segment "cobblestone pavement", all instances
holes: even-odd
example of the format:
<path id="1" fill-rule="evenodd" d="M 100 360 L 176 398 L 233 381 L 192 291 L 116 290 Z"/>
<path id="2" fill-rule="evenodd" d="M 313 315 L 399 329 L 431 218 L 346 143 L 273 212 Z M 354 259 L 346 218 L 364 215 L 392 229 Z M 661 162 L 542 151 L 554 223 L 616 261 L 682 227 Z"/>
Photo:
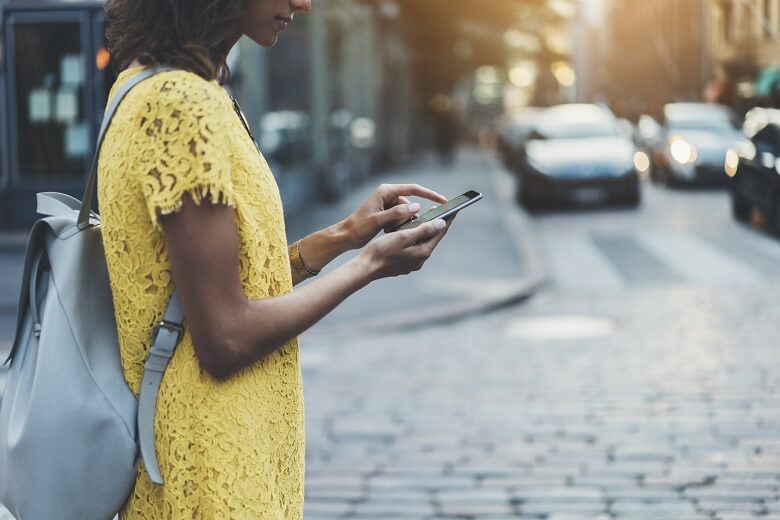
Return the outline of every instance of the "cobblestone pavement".
<path id="1" fill-rule="evenodd" d="M 746 290 L 646 289 L 627 299 L 621 295 L 542 296 L 529 306 L 443 328 L 369 338 L 324 338 L 311 334 L 303 340 L 307 407 L 307 520 L 331 518 L 512 518 L 738 519 L 759 515 L 780 520 L 780 383 L 776 296 L 778 283 L 760 294 Z M 513 336 L 521 319 L 570 313 L 603 316 L 615 321 L 615 334 L 587 339 L 532 340 Z"/>
<path id="2" fill-rule="evenodd" d="M 638 212 L 596 212 L 544 215 L 534 219 L 554 277 L 549 289 L 522 306 L 451 325 L 391 334 L 329 336 L 313 330 L 301 339 L 307 406 L 307 520 L 340 518 L 395 519 L 627 519 L 780 519 L 780 349 L 777 336 L 780 244 L 771 238 L 731 223 L 725 193 L 667 192 L 648 187 L 645 206 Z"/>

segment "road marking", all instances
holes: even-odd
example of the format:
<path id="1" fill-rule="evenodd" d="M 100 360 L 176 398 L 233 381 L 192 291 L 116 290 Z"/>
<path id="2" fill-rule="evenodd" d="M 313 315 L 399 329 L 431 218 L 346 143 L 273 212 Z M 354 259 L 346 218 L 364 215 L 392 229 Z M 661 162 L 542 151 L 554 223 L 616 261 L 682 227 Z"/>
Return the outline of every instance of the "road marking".
<path id="1" fill-rule="evenodd" d="M 471 298 L 495 298 L 503 296 L 512 288 L 512 280 L 507 278 L 465 278 L 462 276 L 440 276 L 420 280 L 424 291 L 434 296 L 444 293 L 446 294 Z"/>
<path id="2" fill-rule="evenodd" d="M 544 315 L 542 316 L 528 316 L 513 320 L 507 326 L 506 333 L 509 337 L 517 339 L 544 340 L 571 340 L 580 341 L 585 338 L 610 336 L 616 332 L 616 323 L 612 319 L 600 316 L 576 315 Z"/>
<path id="3" fill-rule="evenodd" d="M 728 285 L 757 285 L 762 283 L 763 278 L 756 270 L 695 235 L 672 232 L 643 232 L 638 235 L 638 240 L 650 251 L 691 282 L 717 286 Z"/>
<path id="4" fill-rule="evenodd" d="M 664 262 L 646 249 L 632 236 L 619 234 L 621 235 L 598 235 L 594 237 L 594 242 L 605 254 L 611 260 L 628 284 L 636 285 L 643 284 L 661 285 L 684 281 L 682 277 L 674 271 Z"/>
<path id="5" fill-rule="evenodd" d="M 580 289 L 613 289 L 626 287 L 623 279 L 612 263 L 594 243 L 590 237 L 581 234 L 567 233 L 551 233 L 546 235 L 542 233 L 542 244 L 551 267 L 552 277 L 557 285 Z"/>

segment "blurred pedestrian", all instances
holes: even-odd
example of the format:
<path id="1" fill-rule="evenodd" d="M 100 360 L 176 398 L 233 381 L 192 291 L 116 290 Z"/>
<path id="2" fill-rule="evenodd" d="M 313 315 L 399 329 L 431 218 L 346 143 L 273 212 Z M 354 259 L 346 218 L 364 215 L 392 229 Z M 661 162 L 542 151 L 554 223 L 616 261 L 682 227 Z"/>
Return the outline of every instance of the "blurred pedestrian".
<path id="1" fill-rule="evenodd" d="M 704 98 L 708 103 L 719 104 L 735 108 L 737 103 L 737 91 L 735 85 L 725 77 L 719 77 L 709 82 L 705 89 Z"/>
<path id="2" fill-rule="evenodd" d="M 116 67 L 121 71 L 110 95 L 146 66 L 167 65 L 177 70 L 160 73 L 136 86 L 119 106 L 100 152 L 99 191 L 105 251 L 111 281 L 125 376 L 137 394 L 154 327 L 159 323 L 175 286 L 186 317 L 186 332 L 162 380 L 155 421 L 155 442 L 165 485 L 154 486 L 140 467 L 133 493 L 120 515 L 125 519 L 302 518 L 304 470 L 303 408 L 297 337 L 341 303 L 345 298 L 379 278 L 403 275 L 420 269 L 449 228 L 443 220 L 375 238 L 382 230 L 392 230 L 420 211 L 407 197 L 418 196 L 441 204 L 446 198 L 419 185 L 382 185 L 348 218 L 288 246 L 280 197 L 274 177 L 256 147 L 238 110 L 222 86 L 230 76 L 225 57 L 243 34 L 264 47 L 272 47 L 297 12 L 311 10 L 311 0 L 107 0 L 109 48 Z M 360 255 L 311 284 L 293 291 L 294 285 L 315 274 L 341 253 L 362 248 Z"/>
<path id="3" fill-rule="evenodd" d="M 435 137 L 435 147 L 438 154 L 439 158 L 443 165 L 450 166 L 454 163 L 459 136 L 459 117 L 453 102 L 448 95 L 441 94 L 435 95 L 432 102 L 433 116 L 433 122 Z"/>

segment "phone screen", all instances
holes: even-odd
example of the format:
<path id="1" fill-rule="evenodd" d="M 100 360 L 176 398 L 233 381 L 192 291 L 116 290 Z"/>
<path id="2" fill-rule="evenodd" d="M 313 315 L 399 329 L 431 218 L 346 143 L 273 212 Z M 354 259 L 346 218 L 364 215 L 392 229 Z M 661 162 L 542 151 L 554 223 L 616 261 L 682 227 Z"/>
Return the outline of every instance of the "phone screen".
<path id="1" fill-rule="evenodd" d="M 464 194 L 457 197 L 423 214 L 419 217 L 420 223 L 431 221 L 444 215 L 453 209 L 471 200 L 468 196 Z"/>
<path id="2" fill-rule="evenodd" d="M 474 191 L 470 191 L 450 200 L 446 203 L 439 206 L 419 216 L 418 218 L 407 223 L 398 228 L 400 230 L 413 228 L 435 219 L 449 216 L 455 213 L 481 199 L 482 195 L 478 192 Z"/>

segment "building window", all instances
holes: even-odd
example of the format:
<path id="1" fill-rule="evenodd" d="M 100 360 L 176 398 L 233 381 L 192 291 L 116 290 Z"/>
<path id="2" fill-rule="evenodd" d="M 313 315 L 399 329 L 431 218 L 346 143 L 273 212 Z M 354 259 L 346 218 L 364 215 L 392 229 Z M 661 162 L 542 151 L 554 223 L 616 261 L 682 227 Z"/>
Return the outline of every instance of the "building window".
<path id="1" fill-rule="evenodd" d="M 79 22 L 46 21 L 38 23 L 19 23 L 14 26 L 14 67 L 12 79 L 16 95 L 16 118 L 15 125 L 17 140 L 18 174 L 25 180 L 42 180 L 55 178 L 59 180 L 80 180 L 87 170 L 91 136 L 84 92 L 87 85 L 87 59 L 82 46 L 82 33 L 86 28 Z"/>

